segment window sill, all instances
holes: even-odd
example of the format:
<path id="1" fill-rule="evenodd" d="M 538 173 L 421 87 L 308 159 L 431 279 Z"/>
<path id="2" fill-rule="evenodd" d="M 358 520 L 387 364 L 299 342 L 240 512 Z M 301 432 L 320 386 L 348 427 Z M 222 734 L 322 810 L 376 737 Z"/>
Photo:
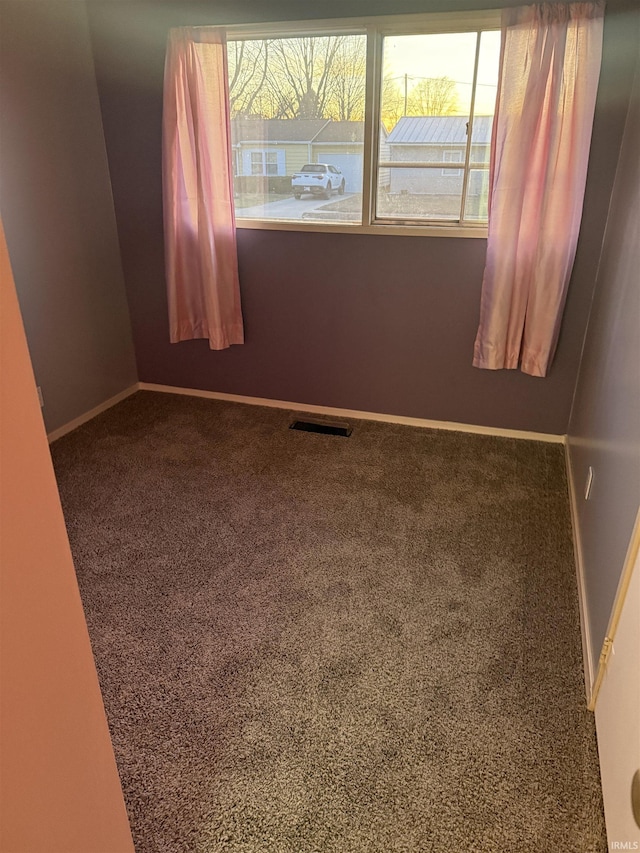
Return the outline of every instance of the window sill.
<path id="1" fill-rule="evenodd" d="M 487 226 L 461 226 L 457 224 L 447 225 L 442 224 L 432 225 L 406 225 L 384 224 L 366 225 L 339 223 L 307 223 L 291 221 L 261 220 L 242 219 L 236 221 L 236 228 L 243 230 L 264 230 L 333 233 L 400 236 L 475 238 L 486 239 L 488 231 Z"/>

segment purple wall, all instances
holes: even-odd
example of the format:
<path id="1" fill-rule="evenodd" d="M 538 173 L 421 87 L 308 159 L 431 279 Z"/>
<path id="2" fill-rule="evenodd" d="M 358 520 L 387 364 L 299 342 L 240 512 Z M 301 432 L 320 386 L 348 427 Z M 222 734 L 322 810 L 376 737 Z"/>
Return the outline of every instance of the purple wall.
<path id="1" fill-rule="evenodd" d="M 402 237 L 240 230 L 238 235 L 241 282 L 247 344 L 216 354 L 203 341 L 169 345 L 163 263 L 160 152 L 163 62 L 167 28 L 171 26 L 236 21 L 479 8 L 495 4 L 465 0 L 440 4 L 426 0 L 352 2 L 194 3 L 113 3 L 96 1 L 88 5 L 97 76 L 139 372 L 142 381 L 403 415 L 563 434 L 566 429 L 633 73 L 634 37 L 629 34 L 622 3 L 610 0 L 605 31 L 605 48 L 581 238 L 557 356 L 549 377 L 540 380 L 515 372 L 476 371 L 471 365 L 486 244 L 482 239 Z"/>
<path id="2" fill-rule="evenodd" d="M 569 429 L 569 454 L 577 495 L 577 535 L 581 544 L 588 621 L 590 630 L 592 659 L 596 665 L 607 628 L 640 500 L 640 158 L 640 62 L 636 75 L 635 92 L 629 112 L 613 195 L 594 299 Z M 589 465 L 593 468 L 594 476 L 590 500 L 584 501 L 584 488 Z"/>
<path id="3" fill-rule="evenodd" d="M 6 237 L 37 384 L 41 386 L 44 399 L 43 415 L 49 432 L 82 415 L 137 382 L 136 365 L 95 76 L 86 10 L 83 3 L 26 2 L 1 2 L 0 67 L 3 85 L 0 100 L 0 147 L 2 160 L 0 198 Z"/>

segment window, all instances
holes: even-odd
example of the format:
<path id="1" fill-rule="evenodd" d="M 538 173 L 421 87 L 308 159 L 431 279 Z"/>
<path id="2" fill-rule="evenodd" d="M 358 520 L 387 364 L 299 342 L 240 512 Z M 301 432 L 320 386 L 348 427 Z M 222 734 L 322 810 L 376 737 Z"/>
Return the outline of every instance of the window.
<path id="1" fill-rule="evenodd" d="M 383 37 L 383 68 L 387 69 L 383 76 L 381 106 L 382 118 L 394 126 L 384 144 L 380 144 L 376 211 L 378 219 L 399 222 L 453 222 L 460 225 L 474 225 L 487 219 L 487 185 L 476 174 L 488 174 L 490 132 L 497 85 L 497 63 L 499 51 L 499 32 L 482 30 L 474 32 L 447 32 Z M 442 169 L 443 162 L 461 162 L 462 169 Z"/>
<path id="2" fill-rule="evenodd" d="M 265 154 L 265 175 L 278 175 L 277 158 L 277 152 L 273 151 L 266 151 Z"/>
<path id="3" fill-rule="evenodd" d="M 459 150 L 443 150 L 443 162 L 452 163 L 454 162 L 459 163 L 463 161 L 463 152 Z M 464 173 L 459 169 L 443 168 L 441 172 L 442 176 L 459 177 Z"/>
<path id="4" fill-rule="evenodd" d="M 284 161 L 284 156 L 282 152 L 266 150 L 252 150 L 248 149 L 244 151 L 234 151 L 235 173 L 236 177 L 245 175 L 260 176 L 273 176 L 284 173 L 279 167 Z M 243 166 L 246 162 L 248 168 L 245 170 Z"/>
<path id="5" fill-rule="evenodd" d="M 240 224 L 246 219 L 287 222 L 361 224 L 364 125 L 366 82 L 366 35 L 346 33 L 283 38 L 228 40 L 229 90 L 231 114 L 232 143 L 242 162 L 246 152 L 259 144 L 265 161 L 251 160 L 251 169 L 234 181 L 236 218 Z M 279 175 L 266 186 L 255 177 Z"/>
<path id="6" fill-rule="evenodd" d="M 456 13 L 281 25 L 263 25 L 259 28 L 234 27 L 228 28 L 228 57 L 236 219 L 239 226 L 321 228 L 355 230 L 484 235 L 487 217 L 489 154 L 500 50 L 499 12 L 467 14 Z M 458 163 L 454 169 L 442 163 Z"/>
<path id="7" fill-rule="evenodd" d="M 263 152 L 250 152 L 251 162 L 251 175 L 264 175 L 263 158 Z"/>

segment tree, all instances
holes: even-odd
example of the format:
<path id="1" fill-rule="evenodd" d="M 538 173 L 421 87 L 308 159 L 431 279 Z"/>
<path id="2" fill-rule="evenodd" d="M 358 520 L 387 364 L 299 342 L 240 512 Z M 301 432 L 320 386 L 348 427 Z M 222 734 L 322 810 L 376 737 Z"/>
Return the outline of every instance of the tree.
<path id="1" fill-rule="evenodd" d="M 388 75 L 385 75 L 382 82 L 381 105 L 381 119 L 387 131 L 390 132 L 404 114 L 404 97 L 400 87 L 396 79 Z"/>
<path id="2" fill-rule="evenodd" d="M 364 115 L 366 55 L 362 36 L 329 36 L 238 42 L 230 42 L 228 51 L 230 104 L 232 117 L 258 116 L 266 118 L 363 120 Z"/>
<path id="3" fill-rule="evenodd" d="M 230 106 L 232 117 L 259 117 L 265 119 L 325 119 L 359 121 L 364 120 L 366 68 L 366 53 L 363 35 L 284 38 L 265 40 L 229 41 L 228 49 Z M 403 115 L 424 116 L 453 114 L 459 109 L 456 82 L 447 77 L 417 79 L 408 75 L 392 76 L 387 68 L 382 84 L 381 119 L 389 131 Z"/>
<path id="4" fill-rule="evenodd" d="M 228 43 L 229 87 L 229 96 L 231 116 L 237 117 L 250 115 L 261 112 L 260 108 L 264 106 L 260 101 L 263 90 L 263 85 L 266 78 L 268 65 L 268 41 L 233 41 Z"/>
<path id="5" fill-rule="evenodd" d="M 428 78 L 422 79 L 408 92 L 408 101 L 407 114 L 417 116 L 442 116 L 454 114 L 458 108 L 458 96 L 455 81 L 445 76 L 437 78 Z"/>
<path id="6" fill-rule="evenodd" d="M 456 83 L 448 77 L 434 78 L 422 78 L 409 88 L 411 82 L 415 79 L 408 75 L 392 77 L 388 72 L 383 78 L 381 104 L 381 119 L 387 130 L 391 130 L 402 116 L 439 116 L 456 114 L 459 104 Z"/>
<path id="7" fill-rule="evenodd" d="M 355 121 L 364 121 L 366 78 L 366 52 L 362 38 L 358 36 L 347 36 L 340 39 L 331 70 L 331 93 L 327 106 L 326 117 L 336 120 Z"/>

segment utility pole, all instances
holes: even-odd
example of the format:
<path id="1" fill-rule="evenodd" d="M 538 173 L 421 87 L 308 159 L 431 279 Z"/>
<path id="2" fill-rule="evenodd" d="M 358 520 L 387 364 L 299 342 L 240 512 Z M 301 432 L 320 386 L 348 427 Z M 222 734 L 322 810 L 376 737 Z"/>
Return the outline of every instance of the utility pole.
<path id="1" fill-rule="evenodd" d="M 407 114 L 408 96 L 408 75 L 406 72 L 404 75 L 404 116 L 408 115 Z"/>

